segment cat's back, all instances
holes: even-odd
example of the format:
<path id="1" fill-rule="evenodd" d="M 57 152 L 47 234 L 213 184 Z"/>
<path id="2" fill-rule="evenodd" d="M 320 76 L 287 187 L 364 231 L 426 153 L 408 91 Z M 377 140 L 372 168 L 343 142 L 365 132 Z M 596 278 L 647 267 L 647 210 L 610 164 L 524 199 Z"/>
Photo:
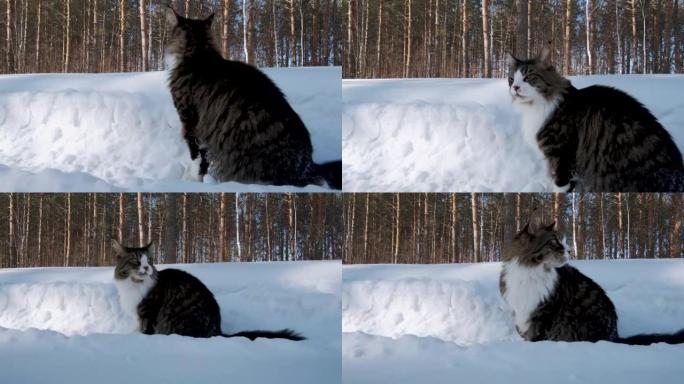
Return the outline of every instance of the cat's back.
<path id="1" fill-rule="evenodd" d="M 556 291 L 552 298 L 535 313 L 536 319 L 544 319 L 546 332 L 545 339 L 560 341 L 587 341 L 610 340 L 617 337 L 617 315 L 613 304 L 601 286 L 572 266 L 566 265 L 556 269 L 558 276 L 558 282 Z"/>
<path id="2" fill-rule="evenodd" d="M 614 305 L 610 300 L 602 287 L 590 278 L 571 265 L 568 264 L 556 269 L 558 274 L 558 296 L 565 305 L 583 307 L 588 311 L 601 311 L 611 313 L 614 315 L 615 311 Z"/>
<path id="3" fill-rule="evenodd" d="M 217 305 L 213 294 L 198 278 L 187 272 L 177 269 L 170 268 L 158 271 L 157 283 L 153 289 L 157 295 L 164 296 L 168 302 L 175 301 L 186 302 L 191 301 L 212 307 Z"/>
<path id="4" fill-rule="evenodd" d="M 620 118 L 653 122 L 658 122 L 655 118 L 645 106 L 629 94 L 623 91 L 613 87 L 601 85 L 594 85 L 583 88 L 574 90 L 566 96 L 563 104 L 569 110 L 579 114 L 600 112 L 604 116 L 614 118 Z"/>
<path id="5" fill-rule="evenodd" d="M 191 274 L 185 271 L 177 269 L 172 268 L 168 268 L 160 271 L 158 271 L 157 281 L 159 286 L 182 286 L 195 287 L 198 289 L 208 290 L 208 288 L 197 278 Z"/>

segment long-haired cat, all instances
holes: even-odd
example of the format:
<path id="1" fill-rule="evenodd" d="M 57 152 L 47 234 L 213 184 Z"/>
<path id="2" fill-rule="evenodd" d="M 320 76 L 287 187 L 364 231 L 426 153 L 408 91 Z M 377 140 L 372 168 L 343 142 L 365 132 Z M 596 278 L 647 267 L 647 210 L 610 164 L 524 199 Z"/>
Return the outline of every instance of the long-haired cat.
<path id="1" fill-rule="evenodd" d="M 231 337 L 245 337 L 251 340 L 258 338 L 280 338 L 298 341 L 306 338 L 289 329 L 274 331 L 244 331 L 231 334 L 224 334 L 221 329 L 221 320 L 220 309 L 212 293 L 200 280 L 188 273 L 177 269 L 165 269 L 158 272 L 152 262 L 151 255 L 152 243 L 142 248 L 125 247 L 113 239 L 112 245 L 117 257 L 117 264 L 115 268 L 114 275 L 122 307 L 126 310 L 136 314 L 139 321 L 139 330 L 145 334 L 174 334 L 204 338 L 216 336 Z"/>
<path id="2" fill-rule="evenodd" d="M 213 15 L 203 20 L 188 19 L 180 16 L 172 8 L 167 8 L 167 22 L 171 28 L 165 56 L 173 63 L 170 69 L 169 84 L 173 100 L 183 126 L 183 134 L 188 145 L 197 179 L 201 179 L 208 173 L 219 181 L 230 181 L 301 186 L 312 184 L 322 185 L 326 183 L 334 189 L 342 189 L 342 165 L 341 160 L 317 165 L 312 158 L 312 146 L 309 132 L 299 116 L 292 108 L 279 88 L 262 72 L 249 64 L 223 59 L 215 45 L 211 30 Z"/>
<path id="3" fill-rule="evenodd" d="M 575 268 L 567 264 L 567 250 L 556 229 L 555 222 L 548 225 L 542 224 L 540 219 L 536 218 L 526 225 L 505 247 L 502 259 L 503 265 L 499 282 L 500 291 L 503 298 L 513 311 L 517 331 L 525 340 L 532 341 L 552 340 L 557 341 L 587 341 L 594 342 L 602 340 L 635 345 L 646 345 L 659 342 L 674 344 L 684 343 L 684 329 L 674 334 L 647 334 L 621 338 L 618 334 L 618 318 L 613 303 L 598 284 Z"/>
<path id="4" fill-rule="evenodd" d="M 624 92 L 607 86 L 594 86 L 578 89 L 556 71 L 551 63 L 548 50 L 544 49 L 537 57 L 525 60 L 518 59 L 510 55 L 509 90 L 514 106 L 521 111 L 524 135 L 529 144 L 540 150 L 548 165 L 550 173 L 556 185 L 569 191 L 602 192 L 651 192 L 684 191 L 684 166 L 681 153 L 669 134 L 652 114 L 639 102 Z"/>

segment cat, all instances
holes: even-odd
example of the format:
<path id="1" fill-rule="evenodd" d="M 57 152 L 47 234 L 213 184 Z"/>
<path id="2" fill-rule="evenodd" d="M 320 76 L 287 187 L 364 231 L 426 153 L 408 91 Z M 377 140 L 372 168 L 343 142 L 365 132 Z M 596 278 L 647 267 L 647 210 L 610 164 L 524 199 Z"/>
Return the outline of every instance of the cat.
<path id="1" fill-rule="evenodd" d="M 303 336 L 289 329 L 284 329 L 277 331 L 243 331 L 225 335 L 221 329 L 221 318 L 219 306 L 210 290 L 198 279 L 189 273 L 176 269 L 165 269 L 158 272 L 151 259 L 153 243 L 141 248 L 124 247 L 117 240 L 112 240 L 112 246 L 117 258 L 114 276 L 123 309 L 138 316 L 139 331 L 145 334 L 174 334 L 202 338 L 217 336 L 230 337 L 245 337 L 251 340 L 258 338 L 280 338 L 296 341 L 305 340 Z"/>
<path id="2" fill-rule="evenodd" d="M 553 67 L 548 49 L 544 49 L 537 57 L 523 61 L 509 54 L 510 68 L 508 83 L 513 106 L 522 112 L 523 131 L 526 141 L 541 152 L 541 157 L 545 158 L 555 185 L 567 191 L 588 192 L 667 192 L 684 191 L 684 164 L 681 153 L 669 134 L 644 106 L 628 94 L 614 88 L 596 85 L 581 89 L 574 88 L 570 81 L 561 76 Z"/>
<path id="3" fill-rule="evenodd" d="M 342 189 L 342 161 L 334 161 L 319 165 L 312 160 L 313 151 L 309 132 L 301 119 L 289 104 L 281 91 L 263 72 L 246 63 L 223 59 L 215 45 L 211 30 L 213 15 L 203 20 L 188 19 L 180 16 L 170 6 L 167 10 L 167 22 L 171 27 L 166 53 L 170 71 L 169 84 L 173 100 L 183 126 L 183 133 L 193 161 L 192 172 L 194 177 L 201 180 L 208 174 L 218 181 L 234 181 L 248 183 L 303 186 L 311 184 L 324 185 L 337 189 Z"/>
<path id="4" fill-rule="evenodd" d="M 623 338 L 618 335 L 618 319 L 614 305 L 601 286 L 572 266 L 566 263 L 568 256 L 567 247 L 559 236 L 555 222 L 546 226 L 537 218 L 526 224 L 505 247 L 502 258 L 503 263 L 499 281 L 500 294 L 513 311 L 516 329 L 520 336 L 527 341 L 583 341 L 596 342 L 602 340 L 631 345 L 647 345 L 659 342 L 674 344 L 684 343 L 684 329 L 674 334 L 645 334 Z"/>

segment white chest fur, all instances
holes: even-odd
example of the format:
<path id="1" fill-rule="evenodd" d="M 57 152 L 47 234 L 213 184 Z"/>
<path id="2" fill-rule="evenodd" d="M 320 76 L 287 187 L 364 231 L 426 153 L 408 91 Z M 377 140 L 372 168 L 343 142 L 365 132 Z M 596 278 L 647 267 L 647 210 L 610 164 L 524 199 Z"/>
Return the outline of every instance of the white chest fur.
<path id="1" fill-rule="evenodd" d="M 537 135 L 544 124 L 557 107 L 557 101 L 537 100 L 531 104 L 516 104 L 516 108 L 522 113 L 522 131 L 525 142 L 537 151 L 535 151 L 540 157 L 544 157 L 537 141 Z"/>
<path id="2" fill-rule="evenodd" d="M 115 280 L 116 285 L 119 296 L 119 301 L 123 310 L 130 315 L 137 316 L 137 306 L 147 294 L 154 284 L 154 280 L 149 276 L 145 276 L 142 280 L 142 282 L 135 282 L 128 278 L 124 280 Z"/>
<path id="3" fill-rule="evenodd" d="M 523 77 L 519 70 L 514 74 L 514 80 L 510 91 L 512 96 L 516 95 L 515 87 L 519 88 L 518 94 L 523 97 L 513 97 L 513 106 L 522 113 L 522 130 L 523 136 L 527 144 L 536 149 L 536 153 L 543 158 L 537 142 L 537 134 L 540 130 L 548 118 L 556 109 L 561 99 L 558 97 L 548 100 L 532 86 L 523 80 Z"/>
<path id="4" fill-rule="evenodd" d="M 541 266 L 534 268 L 522 267 L 516 260 L 502 264 L 505 272 L 504 279 L 506 286 L 506 290 L 504 295 L 504 299 L 514 312 L 515 322 L 518 328 L 522 332 L 526 332 L 529 326 L 528 322 L 530 314 L 553 292 L 558 276 L 555 268 L 548 271 Z"/>

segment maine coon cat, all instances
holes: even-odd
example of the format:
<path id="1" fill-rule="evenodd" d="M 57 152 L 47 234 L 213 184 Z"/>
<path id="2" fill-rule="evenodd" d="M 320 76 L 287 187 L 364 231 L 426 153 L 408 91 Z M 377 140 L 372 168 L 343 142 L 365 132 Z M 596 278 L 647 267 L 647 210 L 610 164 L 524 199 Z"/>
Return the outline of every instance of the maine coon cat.
<path id="1" fill-rule="evenodd" d="M 245 337 L 251 340 L 258 338 L 280 338 L 298 341 L 306 338 L 289 329 L 274 331 L 244 331 L 225 335 L 221 329 L 221 320 L 220 309 L 212 293 L 200 280 L 188 273 L 177 269 L 165 269 L 158 272 L 151 259 L 152 242 L 143 248 L 125 247 L 113 239 L 113 249 L 117 256 L 117 264 L 113 273 L 123 308 L 136 314 L 139 321 L 139 331 L 145 334 L 174 334 L 204 338 L 216 336 L 231 337 Z"/>
<path id="2" fill-rule="evenodd" d="M 215 45 L 211 30 L 213 15 L 204 20 L 186 19 L 167 8 L 167 21 L 171 28 L 165 55 L 171 63 L 169 84 L 173 100 L 183 127 L 183 134 L 189 148 L 194 167 L 192 176 L 201 180 L 208 174 L 220 181 L 231 181 L 301 186 L 312 184 L 322 185 L 326 183 L 334 189 L 342 189 L 342 165 L 341 160 L 317 165 L 312 158 L 313 150 L 309 132 L 299 116 L 292 108 L 279 88 L 262 72 L 249 64 L 223 59 Z"/>
<path id="3" fill-rule="evenodd" d="M 578 89 L 556 71 L 549 59 L 549 51 L 545 49 L 535 58 L 523 60 L 510 56 L 509 89 L 513 104 L 522 114 L 524 136 L 529 144 L 539 149 L 546 161 L 555 185 L 571 191 L 606 192 L 651 192 L 684 191 L 684 166 L 681 153 L 669 134 L 644 106 L 625 92 L 606 86 L 594 86 Z"/>
<path id="4" fill-rule="evenodd" d="M 674 344 L 684 343 L 684 329 L 674 334 L 651 334 L 639 335 L 623 338 L 618 335 L 618 318 L 613 303 L 598 284 L 575 268 L 567 264 L 567 250 L 557 231 L 554 223 L 547 225 L 542 224 L 540 219 L 533 219 L 505 247 L 502 258 L 503 266 L 500 275 L 499 288 L 503 298 L 513 311 L 517 331 L 525 340 L 532 341 L 552 340 L 557 341 L 587 341 L 594 342 L 602 340 L 635 345 L 646 345 L 658 342 Z"/>

